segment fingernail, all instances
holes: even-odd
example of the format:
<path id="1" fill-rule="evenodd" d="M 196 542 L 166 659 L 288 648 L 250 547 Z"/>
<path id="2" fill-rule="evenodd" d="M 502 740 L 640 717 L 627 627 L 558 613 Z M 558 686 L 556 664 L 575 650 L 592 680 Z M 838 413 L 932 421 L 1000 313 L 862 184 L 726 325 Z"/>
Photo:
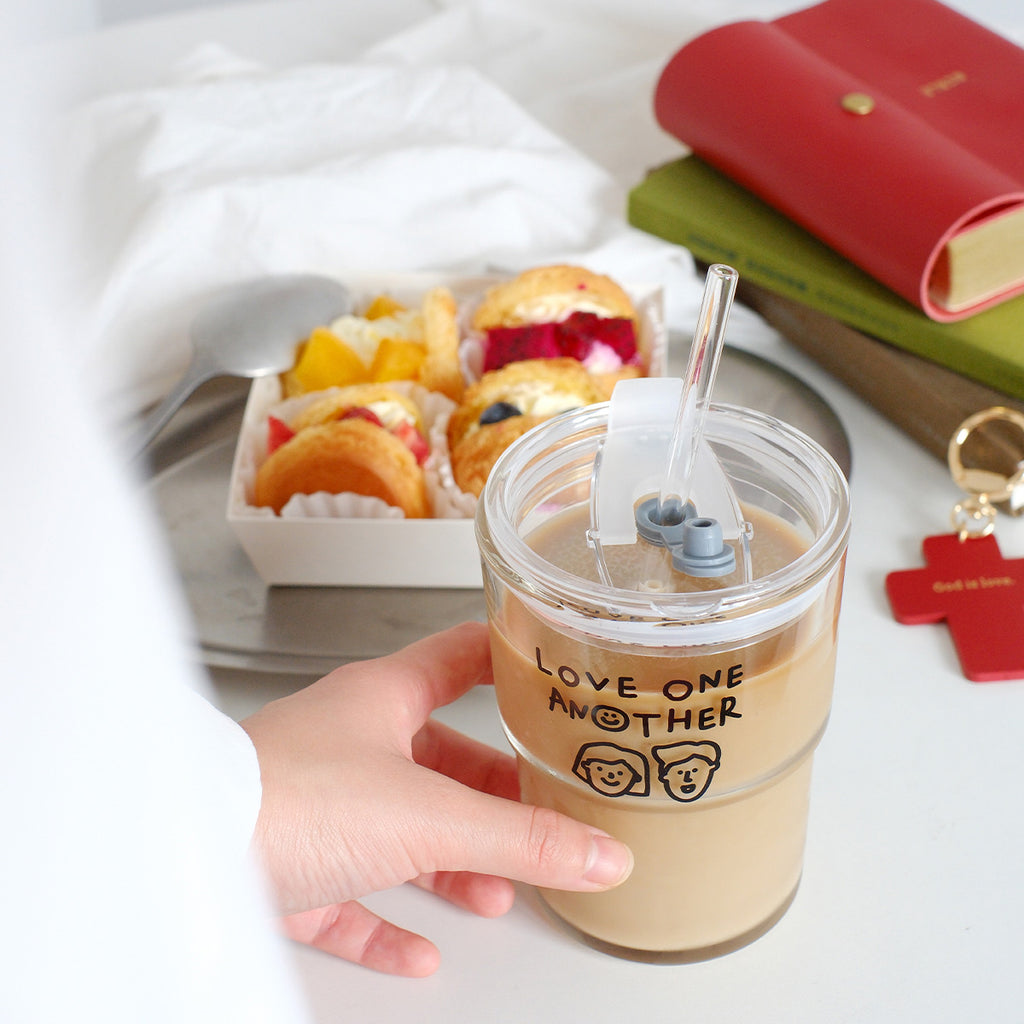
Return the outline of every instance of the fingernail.
<path id="1" fill-rule="evenodd" d="M 612 887 L 624 881 L 632 871 L 634 860 L 632 852 L 627 846 L 607 836 L 595 835 L 592 840 L 590 855 L 584 873 L 584 880 L 603 887 Z"/>

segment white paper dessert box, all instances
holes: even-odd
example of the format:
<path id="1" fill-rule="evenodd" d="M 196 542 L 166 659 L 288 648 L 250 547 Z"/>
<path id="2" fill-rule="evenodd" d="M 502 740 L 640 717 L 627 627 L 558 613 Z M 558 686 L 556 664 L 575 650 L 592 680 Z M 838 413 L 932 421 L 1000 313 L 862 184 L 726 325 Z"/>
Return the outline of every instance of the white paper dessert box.
<path id="1" fill-rule="evenodd" d="M 250 390 L 232 468 L 227 505 L 227 520 L 262 580 L 269 585 L 476 588 L 482 584 L 470 499 L 461 517 L 406 521 L 397 510 L 384 511 L 374 499 L 354 500 L 357 514 L 339 515 L 332 512 L 333 499 L 322 495 L 310 501 L 304 514 L 276 516 L 271 510 L 250 505 L 249 487 L 265 441 L 267 411 L 281 400 L 278 378 L 265 378 L 255 381 Z M 450 278 L 419 275 L 381 275 L 345 282 L 352 288 L 356 310 L 383 291 L 410 305 L 417 305 L 428 288 L 442 283 L 452 289 L 461 308 L 468 308 L 497 277 Z M 640 344 L 648 359 L 652 375 L 664 374 L 667 341 L 662 318 L 663 301 L 660 287 L 623 284 L 636 305 L 641 321 Z"/>

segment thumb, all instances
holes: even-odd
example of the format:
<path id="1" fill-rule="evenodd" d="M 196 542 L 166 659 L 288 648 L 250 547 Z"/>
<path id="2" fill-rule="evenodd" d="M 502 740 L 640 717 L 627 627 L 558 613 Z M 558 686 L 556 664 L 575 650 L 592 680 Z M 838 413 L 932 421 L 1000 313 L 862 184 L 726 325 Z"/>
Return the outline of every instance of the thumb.
<path id="1" fill-rule="evenodd" d="M 542 887 L 584 892 L 609 889 L 623 882 L 633 870 L 633 855 L 628 847 L 604 832 L 550 809 L 527 805 L 469 790 L 462 790 L 458 809 L 450 807 L 444 818 L 450 826 L 441 839 L 443 845 L 451 844 L 448 851 L 440 850 L 440 870 L 449 870 L 453 867 L 484 874 L 496 875 Z"/>

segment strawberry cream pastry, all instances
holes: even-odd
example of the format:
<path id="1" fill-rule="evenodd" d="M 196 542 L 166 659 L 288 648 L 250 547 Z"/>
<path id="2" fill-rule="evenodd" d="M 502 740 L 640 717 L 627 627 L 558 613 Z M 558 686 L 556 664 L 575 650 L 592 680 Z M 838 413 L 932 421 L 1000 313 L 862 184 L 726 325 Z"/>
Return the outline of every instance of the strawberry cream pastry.
<path id="1" fill-rule="evenodd" d="M 621 377 L 642 376 L 646 371 L 638 345 L 638 314 L 626 292 L 612 279 L 581 267 L 562 264 L 534 268 L 490 288 L 472 315 L 471 328 L 483 338 L 483 372 L 493 371 L 515 361 L 549 358 L 573 358 L 610 388 Z"/>

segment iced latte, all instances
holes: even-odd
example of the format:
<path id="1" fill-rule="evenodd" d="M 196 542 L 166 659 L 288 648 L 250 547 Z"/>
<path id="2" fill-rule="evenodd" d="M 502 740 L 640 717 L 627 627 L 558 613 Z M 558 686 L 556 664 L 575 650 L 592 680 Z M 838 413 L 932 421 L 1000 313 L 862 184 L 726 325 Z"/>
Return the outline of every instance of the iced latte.
<path id="1" fill-rule="evenodd" d="M 848 514 L 845 483 L 837 467 L 814 443 L 775 421 L 739 410 L 720 410 L 707 426 L 751 525 L 752 580 L 674 578 L 667 592 L 653 593 L 603 585 L 589 544 L 588 463 L 600 438 L 600 412 L 584 410 L 530 436 L 499 465 L 478 512 L 499 711 L 519 761 L 523 801 L 551 807 L 601 828 L 631 846 L 636 860 L 633 876 L 617 889 L 594 895 L 545 890 L 542 896 L 555 914 L 593 944 L 624 956 L 682 961 L 718 955 L 754 939 L 778 920 L 794 896 L 802 869 L 812 756 L 829 717 Z M 629 561 L 648 558 L 641 544 L 612 551 L 615 580 L 629 579 Z"/>

